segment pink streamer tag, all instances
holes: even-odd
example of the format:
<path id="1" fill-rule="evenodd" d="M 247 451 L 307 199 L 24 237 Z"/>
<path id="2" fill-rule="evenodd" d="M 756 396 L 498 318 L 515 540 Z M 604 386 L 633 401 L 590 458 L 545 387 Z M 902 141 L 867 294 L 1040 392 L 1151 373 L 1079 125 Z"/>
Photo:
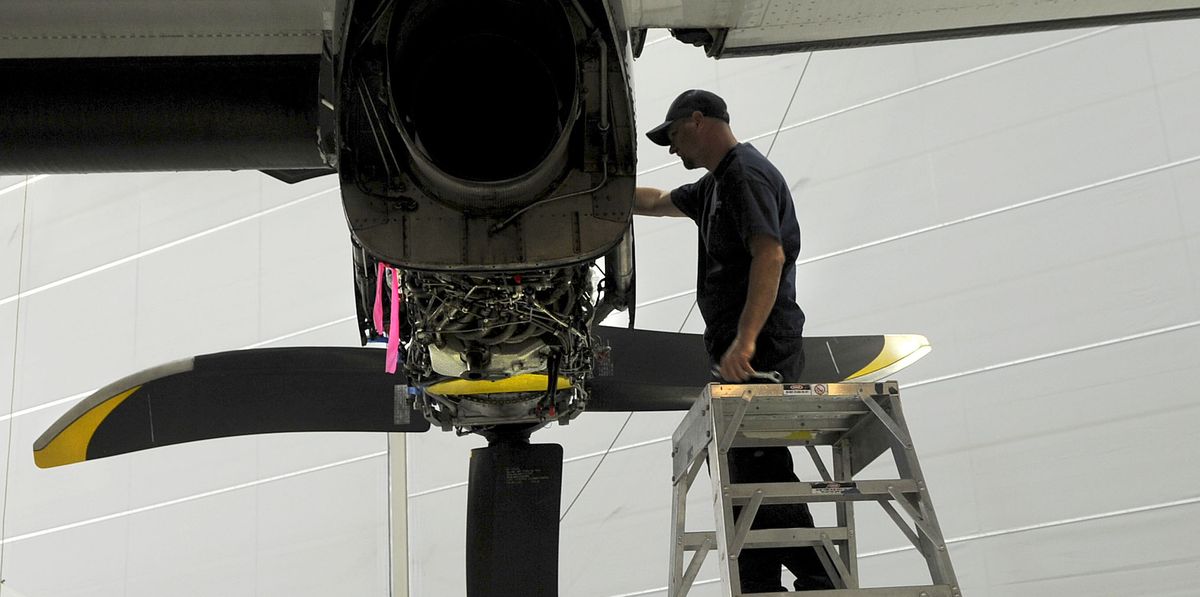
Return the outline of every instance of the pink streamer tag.
<path id="1" fill-rule="evenodd" d="M 394 374 L 396 372 L 399 356 L 400 323 L 399 318 L 400 305 L 399 276 L 398 268 L 391 267 L 392 278 L 390 322 L 387 337 L 386 372 Z"/>
<path id="2" fill-rule="evenodd" d="M 376 334 L 384 334 L 383 323 L 383 299 L 382 290 L 385 276 L 386 264 L 382 262 L 377 262 L 377 269 L 376 291 L 373 310 L 373 323 Z"/>

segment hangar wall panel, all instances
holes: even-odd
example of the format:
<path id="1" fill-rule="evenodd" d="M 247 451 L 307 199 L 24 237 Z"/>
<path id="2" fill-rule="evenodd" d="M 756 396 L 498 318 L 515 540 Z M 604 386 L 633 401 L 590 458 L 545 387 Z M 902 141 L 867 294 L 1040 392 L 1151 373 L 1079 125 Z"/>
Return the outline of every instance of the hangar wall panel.
<path id="1" fill-rule="evenodd" d="M 711 63 L 675 47 L 661 63 L 653 45 L 637 65 L 640 128 L 649 129 L 679 89 L 710 88 L 729 99 L 735 132 L 770 155 L 791 182 L 805 237 L 797 279 L 811 334 L 918 332 L 930 336 L 935 352 L 902 375 L 910 420 L 967 595 L 1186 594 L 1200 562 L 1185 522 L 1200 490 L 1200 477 L 1189 472 L 1190 429 L 1200 418 L 1187 385 L 1199 372 L 1200 295 L 1196 294 L 1197 155 L 1195 109 L 1200 62 L 1179 48 L 1196 34 L 1196 23 L 1171 23 L 815 54 L 786 118 L 781 111 L 803 69 L 805 56 Z M 610 455 L 564 523 L 564 587 L 593 587 L 573 595 L 664 595 L 669 507 L 666 472 L 653 470 L 670 456 L 662 442 Z M 699 331 L 698 321 L 682 322 L 693 301 L 686 297 L 653 302 L 694 288 L 694 230 L 691 223 L 639 218 L 639 303 L 639 328 Z M 868 583 L 920 581 L 920 566 L 884 516 L 862 507 L 863 571 Z M 668 188 L 695 178 L 658 147 L 642 144 L 640 184 Z M 568 475 L 587 476 L 596 463 L 568 463 Z M 623 458 L 628 468 L 604 473 Z"/>
<path id="2" fill-rule="evenodd" d="M 717 62 L 656 32 L 635 69 L 639 130 L 651 128 L 678 90 L 703 86 L 728 98 L 737 135 L 767 152 L 791 182 L 805 237 L 797 283 L 812 335 L 916 331 L 930 336 L 936 351 L 901 376 L 909 417 L 966 595 L 1188 595 L 1200 566 L 1194 526 L 1200 477 L 1190 470 L 1200 415 L 1188 387 L 1200 374 L 1200 60 L 1193 48 L 1200 22 L 1180 22 Z M 21 595 L 386 595 L 388 573 L 385 439 L 375 436 L 325 434 L 233 439 L 176 447 L 61 470 L 37 471 L 28 455 L 32 440 L 80 394 L 137 369 L 187 355 L 256 345 L 355 344 L 348 246 L 334 181 L 322 178 L 290 187 L 254 173 L 48 177 L 0 195 L 0 437 L 5 447 L 1 568 L 6 590 Z M 564 596 L 664 595 L 669 514 L 669 436 L 680 415 L 596 413 L 536 437 L 565 444 L 564 507 L 580 494 L 563 523 L 560 582 Z M 461 595 L 467 457 L 480 440 L 433 432 L 409 439 L 412 595 Z M 639 328 L 699 332 L 703 325 L 693 308 L 695 236 L 688 221 L 638 218 Z M 868 583 L 918 580 L 912 552 L 883 516 L 862 508 L 863 573 Z M 696 179 L 662 149 L 640 140 L 640 184 L 669 188 Z M 696 529 L 706 525 L 707 496 L 700 490 L 690 499 Z M 711 563 L 695 595 L 716 594 Z M 0 192 L 26 180 L 0 177 Z"/>
<path id="3" fill-rule="evenodd" d="M 335 181 L 321 178 L 290 187 L 254 172 L 32 177 L 23 188 L 0 195 L 0 226 L 4 231 L 1 356 L 3 371 L 4 505 L 2 562 L 5 594 L 22 595 L 386 595 L 389 575 L 386 438 L 363 434 L 315 434 L 237 438 L 171 447 L 59 469 L 35 469 L 30 450 L 34 439 L 86 392 L 134 371 L 182 357 L 250 346 L 355 345 L 349 246 Z M 22 177 L 4 177 L 0 190 L 27 181 Z"/>

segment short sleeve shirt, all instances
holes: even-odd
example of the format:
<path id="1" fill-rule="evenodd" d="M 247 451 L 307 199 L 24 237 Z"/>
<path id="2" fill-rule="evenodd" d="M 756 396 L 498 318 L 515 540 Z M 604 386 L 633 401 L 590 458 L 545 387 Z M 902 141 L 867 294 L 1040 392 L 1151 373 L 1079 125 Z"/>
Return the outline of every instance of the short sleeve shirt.
<path id="1" fill-rule="evenodd" d="M 802 334 L 805 316 L 796 302 L 795 267 L 801 244 L 800 231 L 790 191 L 781 173 L 753 146 L 742 143 L 731 149 L 716 168 L 696 182 L 672 190 L 672 203 L 698 224 L 697 302 L 706 324 L 706 336 L 731 338 L 736 335 L 738 322 L 746 301 L 751 261 L 750 240 L 753 235 L 764 235 L 779 241 L 783 248 L 785 259 L 775 302 L 761 333 L 774 336 L 798 336 Z"/>

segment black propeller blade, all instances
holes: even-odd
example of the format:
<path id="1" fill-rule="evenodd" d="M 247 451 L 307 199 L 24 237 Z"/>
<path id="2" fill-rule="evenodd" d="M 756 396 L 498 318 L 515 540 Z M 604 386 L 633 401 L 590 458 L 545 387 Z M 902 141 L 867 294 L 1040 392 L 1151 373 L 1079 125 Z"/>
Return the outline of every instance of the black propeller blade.
<path id="1" fill-rule="evenodd" d="M 179 443 L 250 434 L 309 431 L 420 432 L 428 430 L 429 422 L 406 404 L 405 377 L 384 373 L 384 351 L 358 348 L 306 347 L 231 351 L 181 360 L 130 376 L 104 387 L 71 409 L 38 439 L 34 446 L 37 466 L 45 468 Z"/>
<path id="2" fill-rule="evenodd" d="M 466 562 L 467 595 L 471 597 L 558 597 L 559 526 L 563 449 L 559 444 L 530 444 L 522 438 L 509 437 L 492 441 L 488 447 L 471 450 L 467 513 Z"/>
<path id="3" fill-rule="evenodd" d="M 704 385 L 713 381 L 710 372 L 710 361 L 701 335 L 606 327 L 598 327 L 593 331 L 610 349 L 598 353 L 595 375 L 591 382 L 587 411 L 645 411 L 688 410 Z M 912 363 L 929 352 L 929 342 L 921 335 L 874 335 L 867 336 L 806 337 L 804 341 L 806 364 L 800 379 L 783 381 L 799 383 L 830 383 L 842 381 L 878 381 Z"/>
<path id="4" fill-rule="evenodd" d="M 634 411 L 687 410 L 699 394 L 701 388 L 712 380 L 709 374 L 710 365 L 702 337 L 696 334 L 682 334 L 611 327 L 596 327 L 593 332 L 610 348 L 597 354 L 595 374 L 590 383 L 587 411 Z"/>

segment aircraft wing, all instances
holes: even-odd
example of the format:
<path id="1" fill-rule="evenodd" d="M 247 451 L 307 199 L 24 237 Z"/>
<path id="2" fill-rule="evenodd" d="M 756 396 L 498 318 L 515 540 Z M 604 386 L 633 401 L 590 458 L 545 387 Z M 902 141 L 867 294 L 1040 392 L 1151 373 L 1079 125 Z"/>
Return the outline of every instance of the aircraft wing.
<path id="1" fill-rule="evenodd" d="M 320 54 L 322 47 L 322 30 L 332 28 L 333 0 L 129 0 L 109 1 L 87 0 L 60 0 L 50 3 L 21 0 L 0 0 L 0 59 L 88 58 L 146 56 L 202 56 Z"/>
<path id="2" fill-rule="evenodd" d="M 632 29 L 671 28 L 680 39 L 704 46 L 710 56 L 721 58 L 936 40 L 1151 21 L 1200 17 L 1200 0 L 998 0 L 703 0 L 622 0 L 627 26 Z"/>
<path id="3" fill-rule="evenodd" d="M 0 0 L 0 104 L 0 174 L 250 169 L 289 170 L 285 178 L 334 172 L 323 160 L 318 144 L 323 48 L 333 20 L 333 0 L 150 0 L 29 2 L 25 0 Z"/>

